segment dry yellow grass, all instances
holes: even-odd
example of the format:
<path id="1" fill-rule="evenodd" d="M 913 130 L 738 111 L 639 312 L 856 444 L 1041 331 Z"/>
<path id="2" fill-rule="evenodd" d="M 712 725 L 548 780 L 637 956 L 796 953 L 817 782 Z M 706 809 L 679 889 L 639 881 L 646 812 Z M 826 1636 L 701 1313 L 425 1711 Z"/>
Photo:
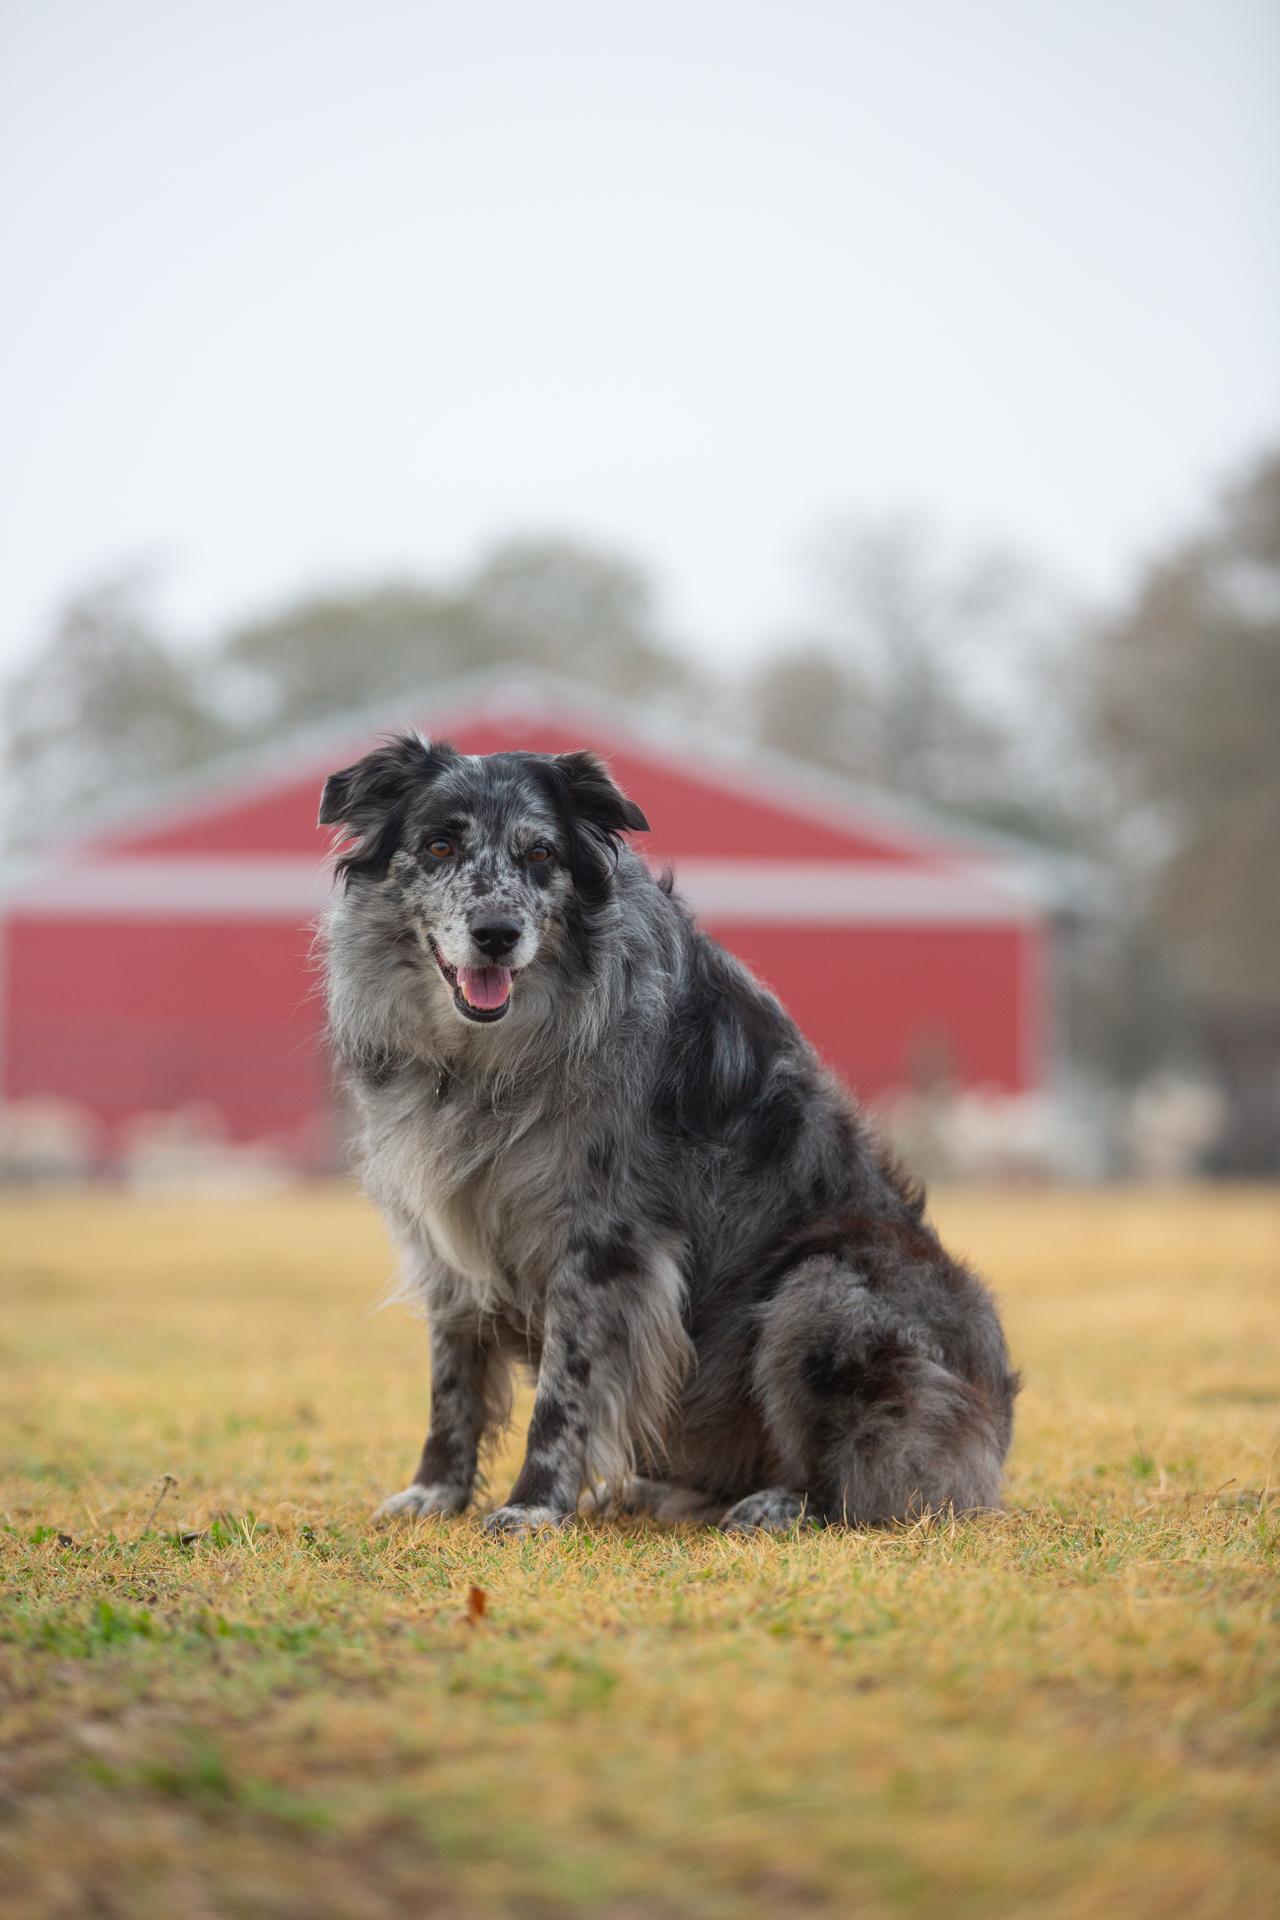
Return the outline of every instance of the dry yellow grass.
<path id="1" fill-rule="evenodd" d="M 1252 1915 L 1275 1906 L 1280 1509 L 1268 1497 L 1280 1421 L 1280 1202 L 1268 1193 L 944 1196 L 935 1210 L 946 1233 L 996 1281 L 1026 1380 L 1005 1517 L 976 1525 L 762 1541 L 601 1523 L 526 1542 L 489 1542 L 471 1520 L 376 1534 L 366 1518 L 377 1497 L 403 1482 L 423 1426 L 424 1332 L 399 1308 L 372 1316 L 391 1264 L 376 1219 L 352 1194 L 323 1191 L 236 1207 L 131 1204 L 106 1197 L 6 1200 L 0 1208 L 4 1417 L 0 1899 L 15 1916 L 154 1916 L 610 1915 L 622 1920 L 771 1916 Z M 471 1585 L 488 1594 L 484 1619 L 466 1617 Z M 148 1525 L 158 1479 L 178 1480 Z"/>

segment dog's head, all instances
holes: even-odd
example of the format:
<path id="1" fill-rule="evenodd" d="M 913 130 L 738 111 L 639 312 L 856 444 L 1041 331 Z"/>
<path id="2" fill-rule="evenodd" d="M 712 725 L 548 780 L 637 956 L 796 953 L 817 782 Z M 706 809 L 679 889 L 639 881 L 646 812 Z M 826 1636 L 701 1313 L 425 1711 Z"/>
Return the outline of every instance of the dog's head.
<path id="1" fill-rule="evenodd" d="M 617 788 L 602 763 L 588 751 L 552 756 L 510 751 L 486 756 L 460 755 L 450 744 L 404 733 L 325 781 L 319 822 L 345 830 L 336 870 L 352 896 L 394 897 L 401 926 L 431 958 L 459 1018 L 480 1024 L 503 1020 L 519 995 L 518 977 L 532 968 L 587 958 L 593 928 L 610 896 L 622 832 L 648 829 L 643 812 Z"/>

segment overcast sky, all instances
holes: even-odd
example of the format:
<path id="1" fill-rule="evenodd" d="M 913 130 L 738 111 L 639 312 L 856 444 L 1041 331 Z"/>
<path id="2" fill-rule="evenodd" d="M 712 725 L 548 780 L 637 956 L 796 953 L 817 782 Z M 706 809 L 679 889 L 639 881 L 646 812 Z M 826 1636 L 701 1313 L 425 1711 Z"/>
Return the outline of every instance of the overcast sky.
<path id="1" fill-rule="evenodd" d="M 28 650 L 67 591 L 122 562 L 155 564 L 164 616 L 194 634 L 313 582 L 456 569 L 503 532 L 557 529 L 615 542 L 653 564 L 676 629 L 724 654 L 751 647 L 801 604 L 805 541 L 831 516 L 919 507 L 957 535 L 1013 542 L 1092 594 L 1116 591 L 1143 553 L 1189 522 L 1231 468 L 1280 434 L 1280 7 L 1275 0 L 678 0 L 358 0 L 181 0 L 5 0 L 0 10 L 0 666 Z"/>

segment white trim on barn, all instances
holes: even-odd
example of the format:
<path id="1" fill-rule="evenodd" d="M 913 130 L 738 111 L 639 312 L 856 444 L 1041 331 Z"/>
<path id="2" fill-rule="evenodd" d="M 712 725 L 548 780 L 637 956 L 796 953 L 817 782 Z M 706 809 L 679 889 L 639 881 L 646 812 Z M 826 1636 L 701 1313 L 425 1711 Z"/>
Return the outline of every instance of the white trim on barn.
<path id="1" fill-rule="evenodd" d="M 688 857 L 676 863 L 676 886 L 698 913 L 713 921 L 839 926 L 889 924 L 1006 924 L 1036 917 L 1031 903 L 978 866 L 931 870 L 840 860 L 767 860 Z M 331 896 L 333 878 L 326 863 L 289 857 L 144 856 L 139 854 L 37 868 L 9 889 L 8 906 L 15 913 L 107 919 L 226 918 L 293 921 L 320 913 Z"/>

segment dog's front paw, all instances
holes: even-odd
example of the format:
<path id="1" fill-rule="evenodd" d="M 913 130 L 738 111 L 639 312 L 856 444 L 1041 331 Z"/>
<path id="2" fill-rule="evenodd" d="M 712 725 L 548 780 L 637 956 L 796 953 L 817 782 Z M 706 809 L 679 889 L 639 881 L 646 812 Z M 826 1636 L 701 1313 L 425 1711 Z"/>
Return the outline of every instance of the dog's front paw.
<path id="1" fill-rule="evenodd" d="M 376 1523 L 385 1523 L 395 1519 L 407 1519 L 436 1516 L 453 1516 L 462 1512 L 467 1503 L 467 1494 L 457 1488 L 439 1484 L 427 1485 L 414 1484 L 391 1496 L 378 1507 L 373 1517 Z"/>
<path id="2" fill-rule="evenodd" d="M 572 1516 L 567 1513 L 541 1506 L 509 1505 L 495 1510 L 487 1516 L 484 1523 L 486 1533 L 516 1535 L 563 1527 Z"/>

